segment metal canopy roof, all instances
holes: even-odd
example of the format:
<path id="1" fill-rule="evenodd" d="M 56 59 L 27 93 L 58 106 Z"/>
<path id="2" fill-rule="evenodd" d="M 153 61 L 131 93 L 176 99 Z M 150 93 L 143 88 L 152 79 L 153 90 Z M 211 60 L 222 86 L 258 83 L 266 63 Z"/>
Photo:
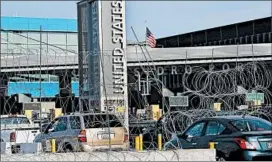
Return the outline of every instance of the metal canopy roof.
<path id="1" fill-rule="evenodd" d="M 230 59 L 235 61 L 238 56 L 239 59 L 246 58 L 254 59 L 259 58 L 265 58 L 265 60 L 272 60 L 272 55 L 271 51 L 272 45 L 269 43 L 267 44 L 242 45 L 236 46 L 237 45 L 223 46 L 189 47 L 177 48 L 147 48 L 149 55 L 147 53 L 143 54 L 139 46 L 128 46 L 127 51 L 127 58 L 128 66 L 138 65 L 138 66 L 147 62 L 153 62 L 157 65 L 164 64 L 168 64 L 170 65 L 174 62 L 181 61 L 185 62 L 186 57 L 188 61 L 198 60 L 225 59 Z M 36 68 L 39 70 L 40 63 L 39 58 L 39 54 L 25 54 L 13 56 L 14 55 L 5 55 L 1 57 L 1 71 L 4 72 L 5 70 L 4 68 L 14 69 L 15 67 L 20 68 Z M 53 68 L 52 71 L 57 67 L 61 69 L 65 69 L 70 67 L 77 68 L 78 60 L 78 54 L 67 54 L 63 53 L 59 54 L 53 53 L 47 53 L 42 56 L 41 66 L 46 70 Z M 110 54 L 110 50 L 103 53 Z"/>
<path id="2" fill-rule="evenodd" d="M 252 57 L 255 56 L 257 57 L 262 56 L 271 56 L 272 58 L 271 47 L 272 49 L 272 44 L 268 43 L 266 44 L 243 45 L 236 46 L 238 45 L 220 46 L 206 46 L 192 47 L 170 48 L 158 48 L 148 49 L 150 56 L 147 56 L 147 53 L 143 54 L 140 48 L 139 47 L 134 47 L 134 51 L 132 47 L 132 49 L 128 50 L 128 63 L 135 63 L 141 61 L 152 61 L 156 62 L 183 60 L 201 59 L 220 58 Z M 137 52 L 136 53 L 136 48 L 137 48 Z"/>

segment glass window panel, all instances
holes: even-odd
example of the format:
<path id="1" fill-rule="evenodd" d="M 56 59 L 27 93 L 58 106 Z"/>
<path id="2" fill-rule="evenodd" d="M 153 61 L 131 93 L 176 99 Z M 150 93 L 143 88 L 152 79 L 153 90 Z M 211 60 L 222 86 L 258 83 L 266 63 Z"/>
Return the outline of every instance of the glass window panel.
<path id="1" fill-rule="evenodd" d="M 43 32 L 42 35 L 42 42 L 47 43 L 48 42 L 47 38 L 48 40 L 48 33 L 47 32 Z"/>
<path id="2" fill-rule="evenodd" d="M 70 45 L 77 45 L 78 43 L 77 33 L 68 33 L 67 36 L 67 44 Z"/>
<path id="3" fill-rule="evenodd" d="M 27 48 L 27 44 L 22 44 L 18 45 L 14 45 L 17 47 L 13 49 L 15 49 L 15 53 L 18 54 L 27 54 L 28 52 Z"/>
<path id="4" fill-rule="evenodd" d="M 8 33 L 5 32 L 1 32 L 1 43 L 6 43 L 7 41 L 7 37 Z"/>
<path id="5" fill-rule="evenodd" d="M 220 135 L 226 128 L 221 124 L 217 122 L 212 122 L 214 121 L 210 122 L 209 122 L 206 129 L 206 135 Z"/>
<path id="6" fill-rule="evenodd" d="M 80 117 L 76 116 L 71 116 L 70 119 L 70 125 L 71 129 L 81 129 L 81 126 Z"/>
<path id="7" fill-rule="evenodd" d="M 50 46 L 49 44 L 48 49 L 48 51 L 51 53 L 58 55 L 64 54 L 66 51 L 66 46 L 64 45 L 56 45 Z"/>
<path id="8" fill-rule="evenodd" d="M 78 46 L 74 46 L 70 45 L 71 46 L 67 46 L 67 48 L 69 51 L 73 51 L 74 53 L 78 53 Z"/>
<path id="9" fill-rule="evenodd" d="M 201 123 L 199 123 L 195 125 L 186 132 L 186 136 L 187 134 L 189 138 L 192 137 L 197 137 L 201 136 L 205 123 L 203 122 Z"/>
<path id="10" fill-rule="evenodd" d="M 7 48 L 7 44 L 2 42 L 1 43 L 1 54 L 7 54 L 8 52 Z"/>
<path id="11" fill-rule="evenodd" d="M 28 35 L 28 39 L 25 40 L 28 41 L 28 44 L 40 44 L 40 33 L 38 32 L 29 32 Z"/>
<path id="12" fill-rule="evenodd" d="M 67 118 L 65 117 L 61 117 L 63 118 L 60 118 L 56 124 L 55 129 L 54 131 L 58 132 L 59 131 L 65 131 L 67 128 Z"/>
<path id="13" fill-rule="evenodd" d="M 36 52 L 40 50 L 40 45 L 36 44 L 29 44 L 28 46 L 29 50 L 35 51 Z"/>
<path id="14" fill-rule="evenodd" d="M 26 43 L 28 40 L 28 44 L 40 44 L 39 39 L 40 41 L 40 37 L 42 37 L 42 41 L 43 43 L 47 43 L 47 32 L 42 32 L 42 34 L 39 33 L 41 32 L 28 32 L 28 37 L 26 33 L 27 38 L 25 38 Z"/>
<path id="15" fill-rule="evenodd" d="M 26 36 L 27 38 L 27 33 L 14 33 L 10 32 L 8 35 L 8 41 L 11 43 L 21 43 L 19 44 L 24 43 L 25 44 L 27 39 Z"/>
<path id="16" fill-rule="evenodd" d="M 48 33 L 48 43 L 51 44 L 58 44 L 65 45 L 66 43 L 66 33 Z"/>

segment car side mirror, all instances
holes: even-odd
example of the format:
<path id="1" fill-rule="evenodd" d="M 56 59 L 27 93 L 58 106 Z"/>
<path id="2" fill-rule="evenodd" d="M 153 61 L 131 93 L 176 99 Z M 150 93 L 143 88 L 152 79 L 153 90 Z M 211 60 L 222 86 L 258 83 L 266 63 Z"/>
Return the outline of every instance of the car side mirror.
<path id="1" fill-rule="evenodd" d="M 184 134 L 182 138 L 184 138 L 186 141 L 191 142 L 192 139 L 191 136 L 190 136 L 186 134 Z"/>
<path id="2" fill-rule="evenodd" d="M 47 128 L 49 125 L 50 124 L 45 124 L 41 126 L 41 130 L 39 130 L 43 133 L 45 133 L 47 129 Z"/>
<path id="3" fill-rule="evenodd" d="M 54 128 L 50 128 L 48 131 L 49 133 L 54 131 Z"/>
<path id="4" fill-rule="evenodd" d="M 50 133 L 54 131 L 54 128 L 50 128 L 46 127 L 48 128 L 44 131 L 44 134 L 46 134 Z M 50 127 L 50 126 L 49 125 L 49 127 Z"/>

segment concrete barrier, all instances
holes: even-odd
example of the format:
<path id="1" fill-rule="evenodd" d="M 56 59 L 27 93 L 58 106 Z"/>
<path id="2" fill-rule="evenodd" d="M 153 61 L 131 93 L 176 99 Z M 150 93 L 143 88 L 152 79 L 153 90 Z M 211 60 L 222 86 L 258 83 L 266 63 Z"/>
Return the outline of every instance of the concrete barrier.
<path id="1" fill-rule="evenodd" d="M 50 153 L 34 154 L 24 154 L 4 155 L 6 154 L 1 155 L 1 161 L 215 161 L 215 149 L 195 149 L 193 150 L 185 150 L 163 151 L 159 151 L 137 152 L 93 152 L 65 153 L 60 153 L 54 154 Z"/>
<path id="2" fill-rule="evenodd" d="M 29 154 L 29 153 L 31 154 L 36 153 L 34 154 L 41 153 L 42 151 L 42 147 L 41 143 L 19 143 L 21 144 L 16 144 L 20 146 L 19 149 L 20 147 L 19 153 L 25 154 Z M 11 147 L 11 143 L 9 142 L 1 142 L 1 146 L 0 150 L 1 154 L 12 154 Z"/>
<path id="3" fill-rule="evenodd" d="M 0 150 L 1 154 L 11 154 L 11 146 L 10 142 L 1 142 L 1 145 Z"/>
<path id="4" fill-rule="evenodd" d="M 21 143 L 20 146 L 20 150 L 19 152 L 24 154 L 35 153 L 41 153 L 42 151 L 42 147 L 41 143 Z"/>

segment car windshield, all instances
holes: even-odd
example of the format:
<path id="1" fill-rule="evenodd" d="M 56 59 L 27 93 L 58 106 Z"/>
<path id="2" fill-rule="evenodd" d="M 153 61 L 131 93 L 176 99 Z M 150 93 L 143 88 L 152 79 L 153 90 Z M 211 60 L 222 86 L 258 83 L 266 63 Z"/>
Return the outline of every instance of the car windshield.
<path id="1" fill-rule="evenodd" d="M 246 119 L 232 120 L 231 123 L 232 124 L 240 131 L 242 132 L 255 131 L 263 131 L 272 130 L 272 123 L 262 119 L 257 119 L 253 118 L 255 119 Z"/>
<path id="2" fill-rule="evenodd" d="M 23 117 L 5 117 L 7 118 L 2 118 L 0 119 L 0 123 L 5 125 L 12 124 L 30 124 L 29 120 L 27 118 Z"/>

